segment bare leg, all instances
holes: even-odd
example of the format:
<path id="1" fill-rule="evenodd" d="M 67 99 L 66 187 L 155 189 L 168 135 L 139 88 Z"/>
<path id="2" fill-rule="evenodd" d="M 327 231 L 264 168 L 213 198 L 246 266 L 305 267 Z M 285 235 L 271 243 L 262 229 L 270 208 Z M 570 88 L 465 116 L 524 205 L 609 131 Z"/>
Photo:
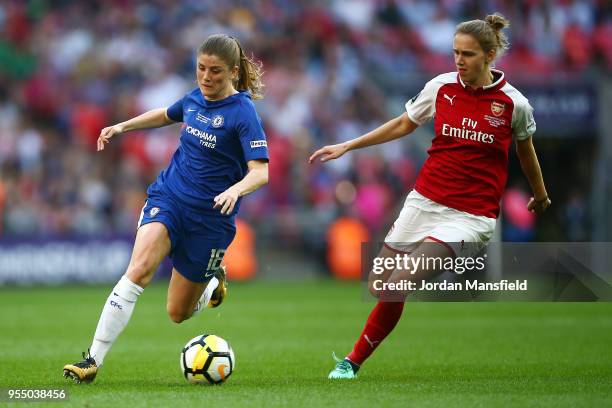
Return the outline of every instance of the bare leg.
<path id="1" fill-rule="evenodd" d="M 167 312 L 173 322 L 180 323 L 192 316 L 197 303 L 206 287 L 207 283 L 192 282 L 183 276 L 174 268 L 168 289 L 167 304 Z"/>
<path id="2" fill-rule="evenodd" d="M 404 306 L 404 300 L 409 291 L 393 292 L 393 293 L 376 291 L 371 284 L 370 291 L 381 299 L 370 313 L 365 326 L 353 349 L 346 358 L 353 367 L 354 373 L 392 331 L 401 317 Z M 432 269 L 420 268 L 413 274 L 406 270 L 398 269 L 391 271 L 386 270 L 380 275 L 373 274 L 376 279 L 383 279 L 383 282 L 398 283 L 403 280 L 416 282 L 432 278 L 442 271 Z M 435 257 L 443 257 L 454 256 L 449 248 L 435 241 L 427 239 L 413 252 L 414 256 Z M 384 246 L 379 255 L 383 257 L 393 257 L 397 254 Z M 372 273 L 369 280 L 372 282 Z"/>
<path id="3" fill-rule="evenodd" d="M 105 356 L 122 331 L 130 320 L 137 299 L 151 280 L 161 261 L 170 251 L 170 242 L 166 228 L 162 223 L 154 222 L 142 226 L 138 229 L 131 259 L 125 274 L 113 289 L 105 304 L 96 329 L 90 351 L 98 366 L 102 365 Z"/>

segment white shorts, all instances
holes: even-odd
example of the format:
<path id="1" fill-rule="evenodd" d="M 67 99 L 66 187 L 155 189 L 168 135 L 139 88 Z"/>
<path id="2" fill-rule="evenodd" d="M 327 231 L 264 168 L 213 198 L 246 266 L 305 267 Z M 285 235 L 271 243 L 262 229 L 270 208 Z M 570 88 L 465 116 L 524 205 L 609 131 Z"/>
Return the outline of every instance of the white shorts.
<path id="1" fill-rule="evenodd" d="M 441 205 L 425 197 L 413 189 L 408 195 L 401 211 L 385 239 L 385 246 L 395 251 L 411 253 L 427 238 L 444 244 L 450 248 L 456 256 L 466 257 L 475 255 L 485 247 L 493 234 L 496 223 L 496 219 L 483 216 L 478 216 Z"/>

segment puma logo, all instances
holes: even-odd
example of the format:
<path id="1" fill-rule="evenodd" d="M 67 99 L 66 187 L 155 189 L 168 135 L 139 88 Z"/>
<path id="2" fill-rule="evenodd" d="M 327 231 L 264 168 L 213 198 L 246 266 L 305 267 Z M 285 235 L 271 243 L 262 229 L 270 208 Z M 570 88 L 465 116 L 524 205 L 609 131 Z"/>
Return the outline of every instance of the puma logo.
<path id="1" fill-rule="evenodd" d="M 450 103 L 452 107 L 453 105 L 453 101 L 456 96 L 457 95 L 453 95 L 452 99 L 451 97 L 450 97 L 446 94 L 444 94 L 444 98 L 448 100 Z"/>
<path id="2" fill-rule="evenodd" d="M 371 348 L 375 348 L 375 344 L 381 342 L 379 341 L 371 341 L 367 335 L 364 335 L 364 339 L 367 341 Z"/>

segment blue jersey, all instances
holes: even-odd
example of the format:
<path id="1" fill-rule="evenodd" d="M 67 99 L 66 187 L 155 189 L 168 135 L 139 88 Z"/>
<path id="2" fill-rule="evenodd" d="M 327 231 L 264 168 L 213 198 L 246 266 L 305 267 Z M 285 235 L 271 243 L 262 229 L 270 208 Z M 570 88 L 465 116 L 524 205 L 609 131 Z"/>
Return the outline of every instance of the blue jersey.
<path id="1" fill-rule="evenodd" d="M 219 214 L 219 209 L 213 209 L 214 197 L 242 179 L 248 171 L 247 161 L 259 159 L 269 160 L 266 138 L 261 122 L 250 96 L 247 92 L 241 92 L 218 101 L 206 101 L 198 87 L 167 109 L 168 118 L 178 122 L 183 122 L 180 138 L 180 144 L 168 167 L 162 171 L 155 182 L 149 186 L 148 195 L 161 191 L 176 199 L 178 203 L 198 212 L 207 212 Z M 240 198 L 233 211 L 229 216 L 236 215 L 240 205 Z"/>

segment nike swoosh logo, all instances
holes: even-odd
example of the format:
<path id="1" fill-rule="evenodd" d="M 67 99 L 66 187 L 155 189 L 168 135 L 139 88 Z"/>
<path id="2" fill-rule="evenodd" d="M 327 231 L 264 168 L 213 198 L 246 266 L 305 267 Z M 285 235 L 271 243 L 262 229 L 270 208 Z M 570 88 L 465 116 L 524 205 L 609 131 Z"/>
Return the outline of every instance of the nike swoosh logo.
<path id="1" fill-rule="evenodd" d="M 221 380 L 225 380 L 225 377 L 224 368 L 228 366 L 224 364 L 220 364 L 217 368 L 218 373 L 221 378 Z"/>
<path id="2" fill-rule="evenodd" d="M 204 276 L 206 278 L 214 276 L 215 272 L 213 271 L 214 272 L 207 271 Z"/>
<path id="3" fill-rule="evenodd" d="M 197 110 L 195 109 L 188 109 L 187 111 L 189 112 L 193 112 Z"/>

